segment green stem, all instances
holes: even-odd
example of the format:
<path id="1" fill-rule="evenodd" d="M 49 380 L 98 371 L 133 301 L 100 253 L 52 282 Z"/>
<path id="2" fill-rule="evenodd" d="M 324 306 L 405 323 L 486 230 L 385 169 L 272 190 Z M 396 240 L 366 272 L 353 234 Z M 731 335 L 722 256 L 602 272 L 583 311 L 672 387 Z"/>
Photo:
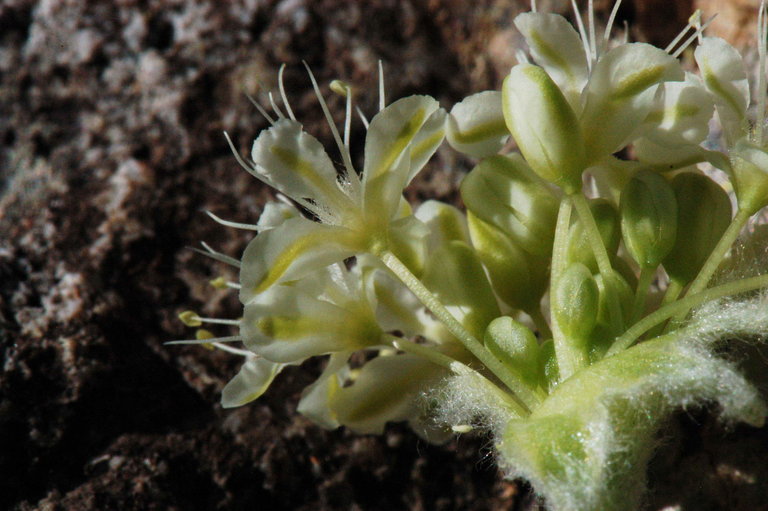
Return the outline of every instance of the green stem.
<path id="1" fill-rule="evenodd" d="M 692 282 L 687 292 L 690 295 L 696 294 L 706 288 L 709 282 L 724 258 L 739 235 L 742 229 L 751 216 L 750 211 L 743 209 L 739 209 L 730 224 L 702 267 L 698 275 Z"/>
<path id="2" fill-rule="evenodd" d="M 644 333 L 656 325 L 676 315 L 685 315 L 692 308 L 712 300 L 728 296 L 756 290 L 768 286 L 768 274 L 726 283 L 688 296 L 660 308 L 634 325 L 615 341 L 606 356 L 614 355 L 629 347 Z"/>
<path id="3" fill-rule="evenodd" d="M 597 263 L 599 272 L 603 277 L 605 284 L 606 294 L 606 302 L 608 306 L 608 313 L 610 326 L 615 332 L 622 331 L 624 327 L 624 321 L 619 301 L 614 289 L 609 284 L 609 280 L 613 270 L 606 248 L 586 198 L 583 194 L 577 193 L 569 196 L 573 202 L 576 209 Z"/>
<path id="4" fill-rule="evenodd" d="M 637 286 L 633 305 L 631 321 L 630 323 L 635 323 L 644 311 L 648 295 L 648 291 L 655 275 L 655 268 L 647 267 L 642 267 Z"/>
<path id="5" fill-rule="evenodd" d="M 608 276 L 612 271 L 611 263 L 604 243 L 585 196 L 580 193 L 577 193 L 569 196 L 572 201 L 584 228 L 585 234 L 593 251 L 598 267 L 600 273 L 604 276 Z"/>
<path id="6" fill-rule="evenodd" d="M 567 265 L 567 257 L 568 235 L 570 228 L 570 222 L 572 210 L 572 201 L 566 199 L 561 201 L 558 214 L 553 244 L 552 267 L 550 283 L 550 296 L 552 296 Z M 571 339 L 568 339 L 562 331 L 554 314 L 552 314 L 552 333 L 558 367 L 561 381 L 567 379 L 583 365 L 584 357 L 582 351 L 575 346 Z"/>
<path id="7" fill-rule="evenodd" d="M 539 399 L 519 378 L 515 377 L 503 363 L 495 357 L 470 333 L 461 324 L 445 307 L 437 298 L 393 253 L 386 251 L 378 255 L 381 260 L 403 283 L 446 327 L 464 346 L 471 353 L 510 389 L 512 397 L 529 413 L 534 406 L 539 403 Z"/>
<path id="8" fill-rule="evenodd" d="M 459 367 L 466 368 L 471 371 L 471 369 L 450 357 L 436 350 L 420 344 L 415 343 L 406 339 L 390 336 L 395 347 L 403 351 L 423 358 L 426 360 L 441 366 L 455 373 Z M 492 382 L 476 371 L 473 372 L 475 376 L 481 378 L 486 386 L 495 394 L 502 399 L 504 403 L 508 405 L 515 414 L 520 418 L 528 416 L 530 412 L 516 400 L 510 399 L 511 395 L 505 392 Z"/>
<path id="9" fill-rule="evenodd" d="M 678 279 L 671 278 L 669 282 L 660 306 L 664 306 L 675 301 L 679 297 L 686 284 Z M 648 332 L 648 337 L 653 338 L 663 333 L 667 333 L 671 326 L 671 322 L 666 325 L 666 328 L 663 322 L 656 326 Z"/>

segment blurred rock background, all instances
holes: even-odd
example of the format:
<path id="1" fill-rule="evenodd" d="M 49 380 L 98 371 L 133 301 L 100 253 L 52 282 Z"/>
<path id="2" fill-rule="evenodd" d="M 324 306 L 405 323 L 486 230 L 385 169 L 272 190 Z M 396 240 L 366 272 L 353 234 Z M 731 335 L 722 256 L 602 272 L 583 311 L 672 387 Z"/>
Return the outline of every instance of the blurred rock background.
<path id="1" fill-rule="evenodd" d="M 266 124 L 247 100 L 245 92 L 266 103 L 281 64 L 286 62 L 285 82 L 294 110 L 310 132 L 329 143 L 331 138 L 300 62 L 306 59 L 323 85 L 337 77 L 352 83 L 363 112 L 375 112 L 376 61 L 383 60 L 389 100 L 417 92 L 431 94 L 448 107 L 469 93 L 499 86 L 521 42 L 511 22 L 529 4 L 511 0 L 240 0 L 234 1 L 193 0 L 1 0 L 0 5 L 0 359 L 0 510 L 381 510 L 536 509 L 538 505 L 525 484 L 503 480 L 493 465 L 488 439 L 463 437 L 439 447 L 426 445 L 401 425 L 392 425 L 381 438 L 321 430 L 294 412 L 299 393 L 319 373 L 317 362 L 284 373 L 263 399 L 241 409 L 223 411 L 218 404 L 219 391 L 240 365 L 238 358 L 193 347 L 163 346 L 162 342 L 190 335 L 175 316 L 188 307 L 210 316 L 237 317 L 237 298 L 208 286 L 207 281 L 229 270 L 186 249 L 204 240 L 228 254 L 239 255 L 250 235 L 218 226 L 202 213 L 206 209 L 230 220 L 254 222 L 271 193 L 238 167 L 221 133 L 228 130 L 243 153 Z M 679 504 L 686 510 L 768 510 L 768 431 L 739 427 L 723 431 L 705 410 L 683 414 L 670 424 L 650 472 L 649 510 Z M 665 45 L 685 23 L 694 7 L 721 14 L 710 30 L 745 49 L 753 48 L 757 0 L 626 1 L 618 18 L 629 23 L 632 38 Z M 409 190 L 410 199 L 457 199 L 457 184 L 472 164 L 445 148 Z M 540 0 L 539 9 L 571 14 L 566 1 Z M 599 20 L 606 20 L 611 1 L 595 1 Z M 357 124 L 352 147 L 361 146 L 365 131 Z M 343 101 L 330 97 L 332 109 L 339 116 Z"/>

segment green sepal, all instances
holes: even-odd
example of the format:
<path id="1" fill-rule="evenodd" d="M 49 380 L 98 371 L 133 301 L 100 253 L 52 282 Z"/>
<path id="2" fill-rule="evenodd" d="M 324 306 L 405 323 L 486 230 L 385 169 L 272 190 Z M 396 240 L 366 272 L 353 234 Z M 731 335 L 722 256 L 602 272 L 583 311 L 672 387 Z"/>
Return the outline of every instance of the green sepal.
<path id="1" fill-rule="evenodd" d="M 567 341 L 575 344 L 577 348 L 582 349 L 597 322 L 599 301 L 599 290 L 596 282 L 591 272 L 585 265 L 578 263 L 573 263 L 565 270 L 556 283 L 551 298 L 551 306 L 553 317 L 557 323 L 560 330 L 565 336 Z"/>
<path id="2" fill-rule="evenodd" d="M 465 177 L 461 185 L 461 195 L 468 211 L 484 221 L 497 227 L 513 240 L 517 245 L 538 256 L 549 256 L 551 253 L 559 200 L 550 187 L 534 173 L 520 155 L 515 154 L 508 156 L 494 156 L 483 160 Z"/>
<path id="3" fill-rule="evenodd" d="M 519 247 L 501 230 L 468 212 L 467 217 L 473 247 L 488 272 L 493 289 L 500 299 L 513 308 L 529 311 L 537 308 L 549 282 L 549 259 L 535 258 Z"/>
<path id="4" fill-rule="evenodd" d="M 467 245 L 459 241 L 451 241 L 444 244 L 430 255 L 423 279 L 423 283 L 470 333 L 479 338 L 489 323 L 500 314 L 497 302 L 477 254 Z"/>
<path id="5" fill-rule="evenodd" d="M 639 170 L 622 191 L 620 204 L 621 228 L 625 246 L 635 261 L 643 268 L 656 268 L 671 250 L 677 237 L 677 206 L 675 194 L 668 182 L 662 176 L 646 170 Z"/>
<path id="6" fill-rule="evenodd" d="M 677 230 L 678 234 L 677 239 L 672 249 L 663 261 L 664 268 L 671 279 L 685 285 L 695 278 L 730 223 L 732 215 L 731 200 L 721 186 L 705 175 L 691 172 L 685 172 L 675 176 L 670 184 L 675 194 L 678 207 Z"/>
<path id="7" fill-rule="evenodd" d="M 525 383 L 534 388 L 538 385 L 539 345 L 533 332 L 524 325 L 507 316 L 503 316 L 493 320 L 488 326 L 483 337 L 483 342 L 487 349 L 510 369 L 520 376 Z"/>

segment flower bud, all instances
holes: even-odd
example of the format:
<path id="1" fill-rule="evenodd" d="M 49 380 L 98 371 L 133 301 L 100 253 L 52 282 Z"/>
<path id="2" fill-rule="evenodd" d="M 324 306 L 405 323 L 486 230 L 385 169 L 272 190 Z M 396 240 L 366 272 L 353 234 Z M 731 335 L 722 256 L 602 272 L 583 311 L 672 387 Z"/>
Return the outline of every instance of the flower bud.
<path id="1" fill-rule="evenodd" d="M 699 272 L 710 254 L 729 225 L 732 215 L 732 206 L 727 193 L 716 183 L 706 175 L 689 172 L 677 174 L 671 183 L 678 204 L 677 239 L 670 253 L 664 258 L 663 265 L 670 278 L 684 284 L 693 280 Z"/>
<path id="2" fill-rule="evenodd" d="M 523 155 L 536 173 L 544 179 L 559 186 L 568 194 L 581 189 L 581 175 L 586 166 L 583 141 L 577 117 L 562 92 L 543 68 L 530 64 L 515 65 L 502 85 L 502 105 L 505 121 Z"/>
<path id="3" fill-rule="evenodd" d="M 537 256 L 547 256 L 551 253 L 559 201 L 547 184 L 538 178 L 519 155 L 510 156 L 494 156 L 481 161 L 464 179 L 461 185 L 461 196 L 468 210 L 482 220 L 497 227 L 520 247 Z"/>
<path id="4" fill-rule="evenodd" d="M 677 206 L 674 192 L 668 182 L 659 175 L 649 171 L 641 170 L 634 175 L 622 192 L 620 204 L 621 228 L 625 244 L 633 259 L 643 268 L 656 268 L 673 248 L 677 234 Z"/>
<path id="5" fill-rule="evenodd" d="M 513 308 L 527 311 L 537 308 L 548 284 L 548 260 L 537 260 L 518 246 L 498 228 L 481 220 L 471 213 L 468 213 L 469 228 L 473 246 L 489 275 L 492 286 L 498 297 Z"/>
<path id="6" fill-rule="evenodd" d="M 552 339 L 548 339 L 539 346 L 539 378 L 545 388 L 549 393 L 556 386 L 560 379 L 559 368 L 556 356 L 554 342 Z"/>
<path id="7" fill-rule="evenodd" d="M 530 329 L 508 316 L 503 316 L 493 320 L 488 326 L 484 335 L 484 343 L 487 349 L 510 369 L 517 373 L 525 383 L 534 386 L 538 384 L 538 364 L 539 346 L 534 334 Z"/>
<path id="8" fill-rule="evenodd" d="M 599 291 L 596 282 L 588 268 L 584 265 L 579 263 L 573 263 L 563 272 L 555 286 L 551 301 L 552 314 L 560 330 L 566 337 L 569 342 L 580 345 L 589 337 L 597 321 L 599 305 Z"/>

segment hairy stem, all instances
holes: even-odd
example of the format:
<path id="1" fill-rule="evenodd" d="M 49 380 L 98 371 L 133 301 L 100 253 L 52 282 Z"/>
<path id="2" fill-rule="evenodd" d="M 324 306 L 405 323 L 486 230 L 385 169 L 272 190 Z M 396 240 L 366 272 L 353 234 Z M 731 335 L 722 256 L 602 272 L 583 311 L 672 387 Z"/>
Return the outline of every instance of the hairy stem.
<path id="1" fill-rule="evenodd" d="M 502 362 L 495 357 L 470 333 L 461 324 L 445 307 L 433 293 L 391 252 L 384 252 L 378 255 L 381 260 L 403 283 L 446 327 L 464 346 L 471 353 L 510 389 L 512 396 L 525 411 L 527 416 L 539 400 L 532 390 L 506 368 Z"/>

